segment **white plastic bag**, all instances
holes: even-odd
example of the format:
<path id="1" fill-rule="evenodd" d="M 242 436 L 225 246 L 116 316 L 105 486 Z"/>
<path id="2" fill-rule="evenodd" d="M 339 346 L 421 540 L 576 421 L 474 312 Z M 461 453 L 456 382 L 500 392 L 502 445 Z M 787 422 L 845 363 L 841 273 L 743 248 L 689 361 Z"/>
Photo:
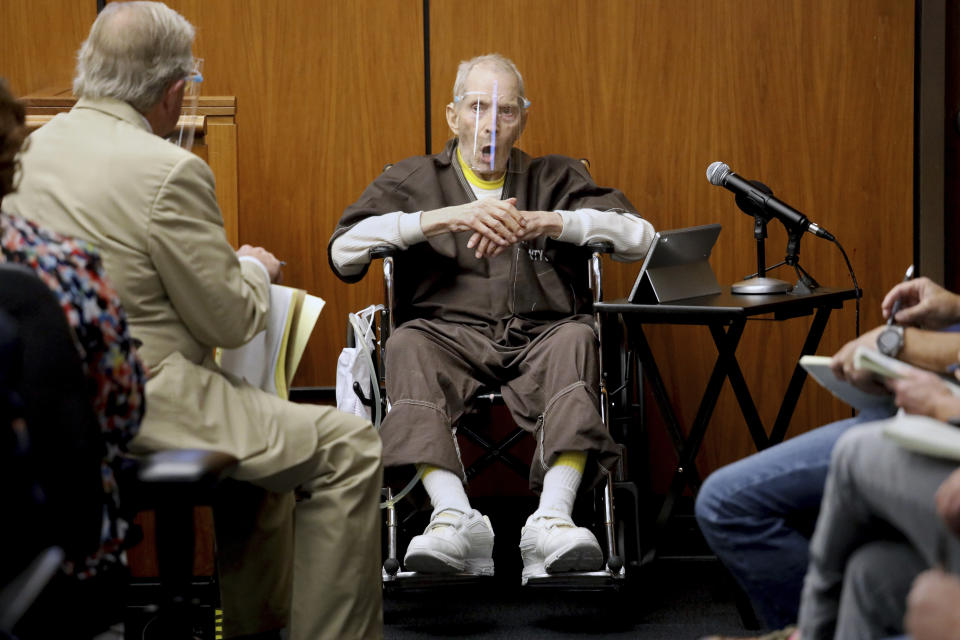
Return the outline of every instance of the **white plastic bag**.
<path id="1" fill-rule="evenodd" d="M 348 313 L 348 319 L 353 329 L 356 346 L 344 348 L 339 356 L 337 366 L 336 395 L 337 408 L 345 412 L 364 417 L 373 421 L 375 427 L 378 428 L 381 420 L 379 383 L 373 363 L 372 355 L 375 337 L 371 319 L 376 312 L 383 310 L 383 305 L 372 305 L 356 313 Z M 358 383 L 362 392 L 366 398 L 373 398 L 373 409 L 363 404 L 354 389 L 354 382 Z"/>
<path id="2" fill-rule="evenodd" d="M 383 305 L 372 305 L 356 313 L 348 313 L 348 320 L 353 329 L 356 346 L 344 348 L 339 357 L 337 367 L 336 399 L 338 409 L 372 420 L 374 427 L 379 430 L 382 418 L 379 382 L 373 363 L 372 355 L 375 344 L 375 336 L 371 320 L 374 314 L 385 309 Z M 422 466 L 418 466 L 414 476 L 394 497 L 379 504 L 381 509 L 388 508 L 408 494 L 420 479 L 423 471 Z M 373 398 L 373 409 L 363 404 L 353 387 L 357 381 L 365 398 Z"/>

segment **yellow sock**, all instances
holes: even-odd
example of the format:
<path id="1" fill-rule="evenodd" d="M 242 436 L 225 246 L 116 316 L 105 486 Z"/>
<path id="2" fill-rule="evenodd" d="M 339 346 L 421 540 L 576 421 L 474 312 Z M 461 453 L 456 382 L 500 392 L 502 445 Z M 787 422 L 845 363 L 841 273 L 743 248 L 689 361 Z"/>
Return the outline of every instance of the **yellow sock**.
<path id="1" fill-rule="evenodd" d="M 543 487 L 538 508 L 532 517 L 543 515 L 547 516 L 559 514 L 571 516 L 577 491 L 581 481 L 587 457 L 587 452 L 566 451 L 561 453 L 544 476 Z"/>
<path id="2" fill-rule="evenodd" d="M 561 453 L 551 467 L 559 466 L 560 465 L 572 467 L 582 474 L 585 468 L 587 453 L 583 452 L 566 451 Z"/>
<path id="3" fill-rule="evenodd" d="M 421 463 L 416 465 L 416 467 L 421 473 L 421 480 L 426 477 L 429 473 L 441 469 L 435 466 L 423 463 Z"/>

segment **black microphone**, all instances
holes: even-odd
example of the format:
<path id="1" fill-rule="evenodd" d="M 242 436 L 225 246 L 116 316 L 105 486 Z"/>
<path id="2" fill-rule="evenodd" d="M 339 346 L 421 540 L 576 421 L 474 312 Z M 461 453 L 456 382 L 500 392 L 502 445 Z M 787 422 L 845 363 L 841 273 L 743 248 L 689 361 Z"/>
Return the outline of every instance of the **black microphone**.
<path id="1" fill-rule="evenodd" d="M 706 172 L 706 176 L 711 184 L 724 187 L 734 193 L 747 199 L 779 219 L 788 230 L 800 232 L 807 231 L 817 236 L 831 241 L 835 240 L 834 236 L 817 224 L 812 222 L 803 214 L 773 196 L 762 191 L 749 181 L 742 178 L 731 170 L 727 164 L 718 161 L 711 163 Z"/>

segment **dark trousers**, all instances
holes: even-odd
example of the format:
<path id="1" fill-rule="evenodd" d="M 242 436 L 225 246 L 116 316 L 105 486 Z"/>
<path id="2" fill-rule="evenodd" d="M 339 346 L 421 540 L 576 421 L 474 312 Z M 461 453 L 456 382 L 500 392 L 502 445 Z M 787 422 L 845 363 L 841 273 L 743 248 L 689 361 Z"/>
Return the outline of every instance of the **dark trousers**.
<path id="1" fill-rule="evenodd" d="M 548 467 L 562 451 L 586 451 L 593 462 L 583 485 L 591 486 L 615 463 L 617 454 L 614 443 L 605 429 L 598 408 L 599 371 L 596 335 L 590 325 L 574 320 L 555 323 L 533 335 L 507 328 L 498 336 L 458 323 L 419 319 L 404 324 L 390 336 L 386 355 L 387 391 L 392 407 L 381 428 L 385 466 L 425 463 L 463 474 L 454 428 L 459 418 L 470 409 L 475 394 L 483 387 L 500 388 L 504 401 L 518 425 L 535 435 L 537 445 L 530 473 L 531 488 L 538 491 Z"/>

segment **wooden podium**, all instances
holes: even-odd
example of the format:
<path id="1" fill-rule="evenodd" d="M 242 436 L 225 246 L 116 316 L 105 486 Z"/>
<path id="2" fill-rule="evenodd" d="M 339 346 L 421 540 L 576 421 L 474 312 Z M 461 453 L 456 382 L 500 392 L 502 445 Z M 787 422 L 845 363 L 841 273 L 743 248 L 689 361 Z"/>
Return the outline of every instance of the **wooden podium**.
<path id="1" fill-rule="evenodd" d="M 196 128 L 192 151 L 205 160 L 213 171 L 216 183 L 216 194 L 223 217 L 227 238 L 233 247 L 238 248 L 237 141 L 235 116 L 236 112 L 236 98 L 232 96 L 200 96 L 196 114 L 192 116 L 182 116 L 179 124 Z M 46 123 L 59 113 L 69 111 L 77 101 L 69 87 L 52 87 L 20 98 L 26 107 L 26 125 L 31 132 Z"/>

